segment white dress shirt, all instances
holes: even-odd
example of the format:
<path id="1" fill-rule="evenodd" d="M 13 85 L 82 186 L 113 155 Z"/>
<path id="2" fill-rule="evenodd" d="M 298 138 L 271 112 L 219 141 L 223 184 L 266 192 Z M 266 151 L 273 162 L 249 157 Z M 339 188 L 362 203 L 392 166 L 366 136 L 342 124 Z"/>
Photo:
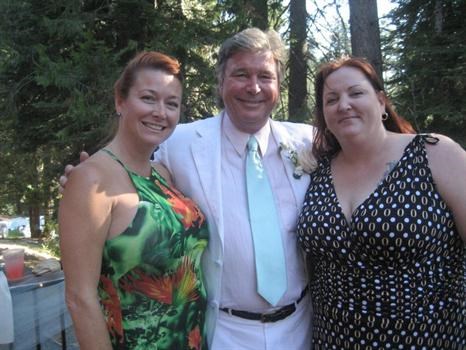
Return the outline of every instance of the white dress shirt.
<path id="1" fill-rule="evenodd" d="M 223 272 L 220 307 L 255 312 L 267 312 L 275 309 L 257 293 L 257 287 L 254 254 L 254 250 L 249 221 L 245 175 L 246 149 L 247 141 L 251 135 L 244 133 L 235 128 L 225 112 L 222 124 L 221 163 L 223 208 L 225 229 L 224 234 L 224 249 Z M 280 224 L 285 254 L 287 277 L 287 289 L 276 308 L 292 303 L 298 299 L 307 282 L 302 254 L 297 244 L 295 229 L 297 219 L 302 203 L 297 203 L 279 153 L 279 147 L 271 132 L 269 122 L 255 134 L 263 158 L 263 162 L 272 188 Z"/>

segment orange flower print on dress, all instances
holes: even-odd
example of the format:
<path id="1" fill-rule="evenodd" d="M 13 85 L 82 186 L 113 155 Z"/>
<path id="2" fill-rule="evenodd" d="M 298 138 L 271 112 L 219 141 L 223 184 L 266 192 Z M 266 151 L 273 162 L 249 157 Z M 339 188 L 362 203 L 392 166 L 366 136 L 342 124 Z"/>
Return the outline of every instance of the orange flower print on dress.
<path id="1" fill-rule="evenodd" d="M 192 264 L 189 257 L 184 257 L 182 263 L 179 267 L 177 271 L 175 276 L 176 284 L 175 295 L 175 299 L 177 303 L 184 303 L 198 299 L 199 295 L 198 296 L 196 285 L 197 281 Z"/>
<path id="2" fill-rule="evenodd" d="M 201 336 L 199 328 L 199 326 L 197 326 L 193 329 L 192 329 L 188 335 L 188 343 L 189 349 L 201 350 Z"/>
<path id="3" fill-rule="evenodd" d="M 102 297 L 100 300 L 102 306 L 107 320 L 107 327 L 109 332 L 113 337 L 118 336 L 120 344 L 124 342 L 123 333 L 122 318 L 120 302 L 117 292 L 112 282 L 107 276 L 101 275 L 100 279 L 103 289 L 106 294 L 106 298 Z"/>
<path id="4" fill-rule="evenodd" d="M 180 304 L 195 300 L 199 297 L 196 288 L 196 276 L 194 272 L 192 264 L 189 257 L 184 257 L 182 262 L 174 274 L 162 276 L 157 278 L 148 276 L 140 270 L 135 270 L 133 274 L 127 276 L 125 282 L 121 281 L 120 286 L 127 292 L 138 292 L 161 303 L 168 304 Z"/>
<path id="5" fill-rule="evenodd" d="M 125 279 L 120 281 L 120 287 L 127 292 L 138 292 L 163 304 L 172 304 L 173 286 L 170 276 L 163 276 L 159 278 L 154 278 L 146 275 L 142 270 L 138 269 L 133 272 L 140 277 L 138 278 L 134 277 L 134 274 L 126 276 Z"/>
<path id="6" fill-rule="evenodd" d="M 207 349 L 207 341 L 204 337 L 207 300 L 207 294 L 202 278 L 201 256 L 207 246 L 209 237 L 207 223 L 203 214 L 195 206 L 193 202 L 175 190 L 171 190 L 167 182 L 154 168 L 149 177 L 142 177 L 130 171 L 127 172 L 135 188 L 139 198 L 139 203 L 133 220 L 121 234 L 106 241 L 103 249 L 101 275 L 107 277 L 99 281 L 98 288 L 99 297 L 102 301 L 102 312 L 106 319 L 109 337 L 114 349 L 148 349 L 171 350 L 175 349 L 198 350 Z"/>
<path id="7" fill-rule="evenodd" d="M 180 192 L 173 189 L 168 189 L 156 180 L 157 185 L 159 185 L 162 190 L 167 197 L 167 199 L 171 206 L 174 211 L 181 216 L 181 220 L 185 229 L 187 229 L 193 226 L 193 223 L 197 223 L 197 227 L 201 227 L 204 221 L 204 217 L 202 213 L 192 200 L 183 196 Z"/>

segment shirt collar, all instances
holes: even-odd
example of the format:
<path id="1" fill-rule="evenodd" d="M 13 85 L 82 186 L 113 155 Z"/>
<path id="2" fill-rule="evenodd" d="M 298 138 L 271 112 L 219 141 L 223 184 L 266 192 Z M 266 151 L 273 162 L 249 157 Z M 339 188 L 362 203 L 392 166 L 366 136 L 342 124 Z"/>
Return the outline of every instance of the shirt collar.
<path id="1" fill-rule="evenodd" d="M 245 154 L 248 140 L 252 135 L 243 132 L 237 129 L 231 121 L 226 111 L 225 110 L 222 126 L 223 124 L 223 131 L 228 139 L 231 143 L 235 149 L 239 156 L 243 156 Z M 270 135 L 271 133 L 270 118 L 265 125 L 257 132 L 254 135 L 258 143 L 260 152 L 261 152 L 262 156 L 266 154 Z"/>

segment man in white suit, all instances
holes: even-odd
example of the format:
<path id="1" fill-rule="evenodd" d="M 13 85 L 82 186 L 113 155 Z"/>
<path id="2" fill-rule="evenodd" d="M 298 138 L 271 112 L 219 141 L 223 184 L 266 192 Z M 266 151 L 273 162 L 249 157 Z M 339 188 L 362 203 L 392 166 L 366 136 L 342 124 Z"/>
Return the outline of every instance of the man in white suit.
<path id="1" fill-rule="evenodd" d="M 312 127 L 308 125 L 273 121 L 270 115 L 278 103 L 280 85 L 283 75 L 285 56 L 284 46 L 277 32 L 249 28 L 226 40 L 220 49 L 217 67 L 218 92 L 223 111 L 216 116 L 188 124 L 181 124 L 155 154 L 156 161 L 161 162 L 170 171 L 175 187 L 196 201 L 206 216 L 210 234 L 209 244 L 203 256 L 203 268 L 207 288 L 208 304 L 206 325 L 209 347 L 214 350 L 292 350 L 310 350 L 312 337 L 311 314 L 311 305 L 307 291 L 307 279 L 303 257 L 297 243 L 295 232 L 297 220 L 309 181 L 309 175 L 296 176 L 294 163 L 280 149 L 297 150 L 311 145 Z M 264 167 L 268 175 L 277 212 L 284 252 L 287 278 L 286 290 L 275 307 L 268 303 L 257 291 L 254 250 L 249 217 L 245 176 L 246 145 L 252 134 L 257 139 Z M 64 186 L 67 178 L 62 176 L 60 183 Z M 73 167 L 67 166 L 65 173 L 69 173 Z"/>
<path id="2" fill-rule="evenodd" d="M 212 350 L 225 349 L 310 349 L 311 335 L 311 307 L 306 292 L 307 280 L 302 256 L 296 241 L 295 226 L 309 181 L 309 176 L 295 176 L 293 162 L 280 151 L 282 145 L 294 150 L 310 145 L 312 136 L 312 127 L 307 125 L 273 121 L 270 117 L 279 100 L 279 92 L 284 66 L 284 45 L 275 31 L 264 32 L 251 27 L 226 40 L 220 50 L 217 68 L 218 92 L 224 110 L 214 117 L 187 124 L 178 125 L 172 136 L 160 147 L 155 156 L 171 173 L 175 187 L 196 201 L 206 215 L 210 232 L 209 245 L 203 256 L 203 265 L 208 295 L 207 328 L 209 345 Z M 251 134 L 256 137 L 273 192 L 274 201 L 277 209 L 284 248 L 288 288 L 276 306 L 271 305 L 257 293 L 257 287 L 253 244 L 249 219 L 245 177 L 246 145 Z"/>

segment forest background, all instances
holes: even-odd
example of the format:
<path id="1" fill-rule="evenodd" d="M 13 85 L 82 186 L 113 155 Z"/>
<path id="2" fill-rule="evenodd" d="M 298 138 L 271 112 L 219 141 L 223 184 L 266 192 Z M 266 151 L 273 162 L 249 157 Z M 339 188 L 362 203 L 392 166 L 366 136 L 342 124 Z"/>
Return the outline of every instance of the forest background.
<path id="1" fill-rule="evenodd" d="M 28 215 L 33 237 L 46 237 L 56 229 L 57 206 L 59 197 L 57 180 L 66 163 L 77 164 L 80 150 L 95 151 L 107 132 L 114 115 L 112 86 L 125 63 L 139 50 L 157 50 L 173 55 L 181 61 L 185 78 L 183 123 L 213 115 L 218 111 L 216 104 L 214 67 L 219 46 L 225 38 L 247 27 L 273 28 L 280 32 L 289 49 L 289 59 L 279 107 L 274 113 L 274 119 L 312 123 L 314 73 L 321 62 L 347 54 L 367 56 L 377 67 L 384 80 L 385 87 L 400 114 L 410 120 L 419 132 L 436 132 L 448 135 L 466 147 L 465 121 L 466 105 L 463 101 L 466 81 L 466 0 L 391 0 L 393 10 L 379 19 L 376 0 L 298 0 L 284 1 L 262 0 L 42 0 L 0 0 L 0 215 Z M 39 215 L 45 215 L 45 229 L 40 232 Z M 349 23 L 342 15 L 342 10 L 349 10 Z"/>

